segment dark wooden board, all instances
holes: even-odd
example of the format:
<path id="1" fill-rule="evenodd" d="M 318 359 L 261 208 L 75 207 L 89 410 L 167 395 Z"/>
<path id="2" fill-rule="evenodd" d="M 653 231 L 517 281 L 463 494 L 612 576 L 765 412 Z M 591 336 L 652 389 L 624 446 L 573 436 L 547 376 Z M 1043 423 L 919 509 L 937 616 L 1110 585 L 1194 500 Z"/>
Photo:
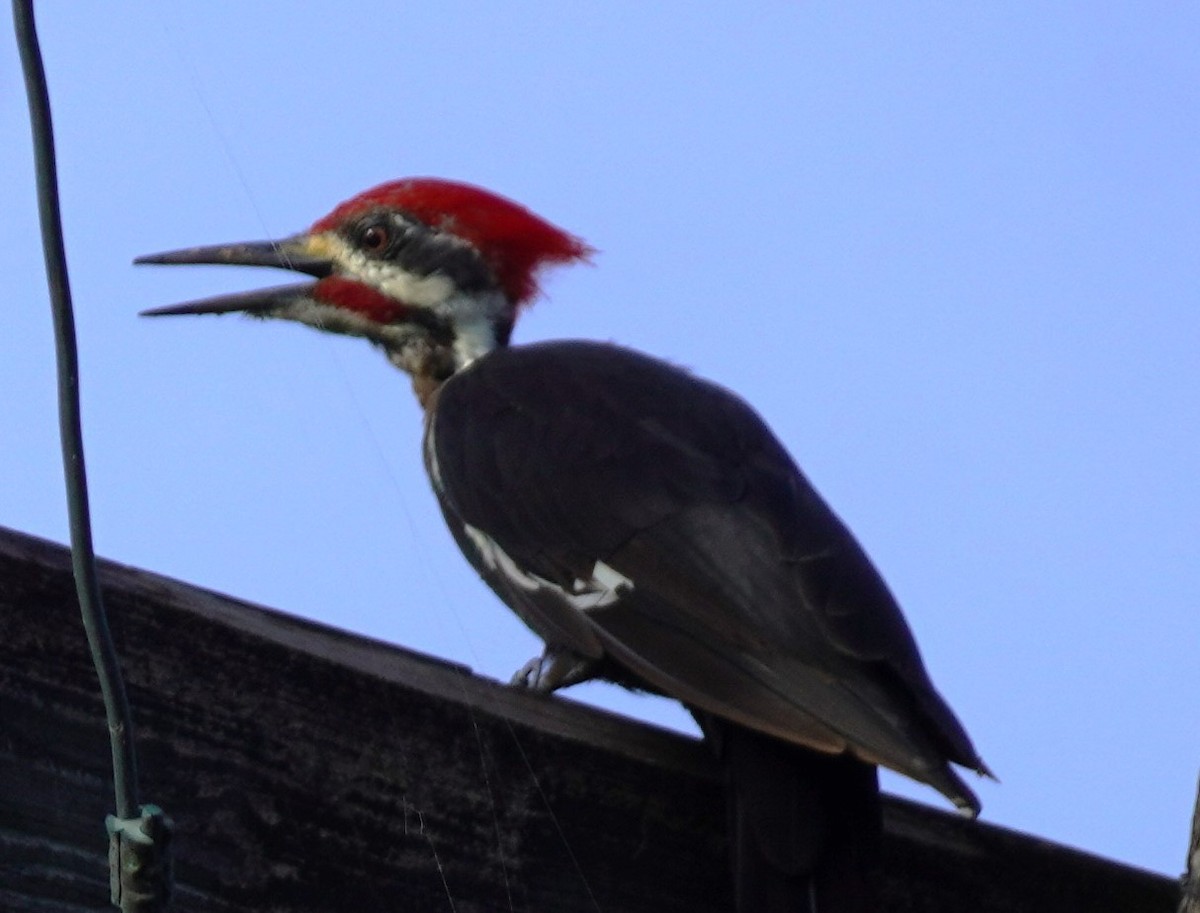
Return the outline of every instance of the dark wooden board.
<path id="1" fill-rule="evenodd" d="M 702 744 L 564 700 L 515 692 L 457 666 L 126 567 L 105 562 L 100 575 L 135 714 L 145 800 L 160 803 L 176 821 L 177 911 L 373 911 L 695 913 L 730 910 L 719 783 Z M 105 814 L 111 810 L 110 757 L 99 696 L 75 602 L 67 552 L 59 546 L 0 528 L 0 911 L 107 910 Z M 897 911 L 1168 913 L 1176 904 L 1179 885 L 1168 879 L 900 800 L 887 801 L 886 908 Z"/>

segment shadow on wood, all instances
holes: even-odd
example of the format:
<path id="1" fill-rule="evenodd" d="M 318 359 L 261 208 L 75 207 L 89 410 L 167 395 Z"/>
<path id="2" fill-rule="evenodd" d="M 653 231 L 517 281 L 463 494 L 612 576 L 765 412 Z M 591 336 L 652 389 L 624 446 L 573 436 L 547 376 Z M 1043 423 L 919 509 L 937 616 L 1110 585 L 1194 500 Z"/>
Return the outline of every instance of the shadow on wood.
<path id="1" fill-rule="evenodd" d="M 136 720 L 145 800 L 160 803 L 176 821 L 176 911 L 368 911 L 694 913 L 730 910 L 719 784 L 704 747 L 692 740 L 558 699 L 515 692 L 457 666 L 107 562 L 100 573 Z M 109 910 L 103 817 L 110 810 L 109 751 L 103 713 L 76 606 L 67 552 L 60 546 L 0 529 L 0 908 L 7 911 Z M 886 891 L 888 911 L 1170 913 L 1178 900 L 1176 882 L 1031 838 L 897 800 L 887 800 Z"/>

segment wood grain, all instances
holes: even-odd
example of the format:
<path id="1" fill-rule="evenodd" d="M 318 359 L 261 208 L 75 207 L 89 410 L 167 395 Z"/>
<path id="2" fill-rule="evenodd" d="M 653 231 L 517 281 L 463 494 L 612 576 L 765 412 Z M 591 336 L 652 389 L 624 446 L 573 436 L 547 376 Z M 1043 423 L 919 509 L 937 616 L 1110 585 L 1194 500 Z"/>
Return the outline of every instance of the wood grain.
<path id="1" fill-rule="evenodd" d="M 176 822 L 176 911 L 375 911 L 680 913 L 730 910 L 720 789 L 704 747 L 690 739 L 554 698 L 519 693 L 472 675 L 468 669 L 133 569 L 105 562 L 100 575 L 134 710 L 145 800 L 161 804 Z M 110 809 L 109 752 L 98 693 L 76 608 L 67 552 L 62 547 L 0 528 L 0 909 L 18 911 L 109 910 L 103 817 Z M 1179 899 L 1177 882 L 900 800 L 887 801 L 886 909 L 897 911 L 1170 913 Z"/>

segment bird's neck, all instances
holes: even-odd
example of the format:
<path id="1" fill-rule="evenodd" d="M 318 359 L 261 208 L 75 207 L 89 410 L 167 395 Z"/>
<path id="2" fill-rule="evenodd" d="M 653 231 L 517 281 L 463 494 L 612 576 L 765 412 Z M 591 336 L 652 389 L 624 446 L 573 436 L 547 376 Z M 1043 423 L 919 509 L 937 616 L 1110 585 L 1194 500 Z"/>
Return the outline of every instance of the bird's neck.
<path id="1" fill-rule="evenodd" d="M 457 370 L 455 351 L 452 345 L 434 337 L 422 329 L 410 326 L 405 334 L 396 334 L 385 342 L 383 347 L 389 361 L 411 377 L 417 398 L 424 407 L 429 394 Z"/>
<path id="2" fill-rule="evenodd" d="M 445 380 L 503 344 L 492 309 L 461 307 L 435 311 L 450 330 L 448 336 L 433 333 L 425 329 L 406 324 L 406 333 L 393 335 L 384 344 L 389 361 L 412 377 L 414 392 L 423 408 L 431 409 L 433 395 Z"/>
<path id="3" fill-rule="evenodd" d="M 444 381 L 427 376 L 421 376 L 413 375 L 412 380 L 413 390 L 418 402 L 428 416 L 436 407 L 436 400 Z"/>
<path id="4" fill-rule="evenodd" d="M 454 371 L 461 370 L 499 346 L 494 316 L 489 313 L 473 312 L 466 315 L 460 315 L 453 325 L 454 336 L 452 344 Z"/>

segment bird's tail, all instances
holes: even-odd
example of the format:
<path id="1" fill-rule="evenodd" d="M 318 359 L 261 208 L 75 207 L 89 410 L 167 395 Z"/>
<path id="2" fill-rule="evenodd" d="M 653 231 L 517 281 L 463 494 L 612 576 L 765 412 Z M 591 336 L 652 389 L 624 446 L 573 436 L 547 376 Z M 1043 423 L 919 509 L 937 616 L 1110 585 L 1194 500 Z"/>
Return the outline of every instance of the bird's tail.
<path id="1" fill-rule="evenodd" d="M 737 912 L 742 913 L 877 913 L 879 906 L 879 863 L 882 828 L 877 769 L 848 755 L 826 755 L 802 748 L 709 716 L 700 721 L 704 731 L 720 755 L 726 775 L 728 830 Z"/>

